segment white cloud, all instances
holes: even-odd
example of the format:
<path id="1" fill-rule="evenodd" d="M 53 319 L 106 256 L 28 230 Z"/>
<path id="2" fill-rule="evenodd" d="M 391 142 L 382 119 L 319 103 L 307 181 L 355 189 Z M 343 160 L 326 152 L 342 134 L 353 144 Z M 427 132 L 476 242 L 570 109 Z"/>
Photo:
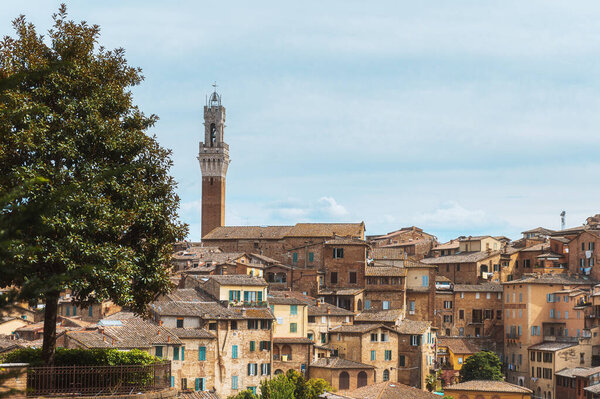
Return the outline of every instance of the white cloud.
<path id="1" fill-rule="evenodd" d="M 428 226 L 429 228 L 446 229 L 463 229 L 467 227 L 472 229 L 476 229 L 487 225 L 491 222 L 483 210 L 467 209 L 452 200 L 441 204 L 438 208 L 431 212 L 421 214 L 415 217 L 415 221 L 420 224 Z"/>
<path id="2" fill-rule="evenodd" d="M 292 224 L 298 222 L 306 222 L 311 221 L 315 222 L 324 221 L 339 221 L 344 220 L 349 214 L 348 210 L 340 204 L 332 197 L 324 196 L 317 200 L 309 201 L 305 201 L 297 199 L 291 199 L 274 203 L 268 206 L 269 219 L 282 223 Z"/>

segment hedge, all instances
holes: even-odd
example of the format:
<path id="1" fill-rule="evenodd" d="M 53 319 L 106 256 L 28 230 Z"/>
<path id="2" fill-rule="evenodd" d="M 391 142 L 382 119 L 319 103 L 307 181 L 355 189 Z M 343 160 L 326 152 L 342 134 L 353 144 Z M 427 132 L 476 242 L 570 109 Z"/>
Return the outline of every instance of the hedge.
<path id="1" fill-rule="evenodd" d="M 162 360 L 141 350 L 135 349 L 127 351 L 119 351 L 115 349 L 75 349 L 57 348 L 56 352 L 54 366 L 68 366 L 77 365 L 86 366 L 109 365 L 146 365 L 160 362 Z M 27 363 L 31 366 L 43 366 L 42 353 L 41 349 L 27 348 L 22 348 L 0 356 L 0 363 Z"/>

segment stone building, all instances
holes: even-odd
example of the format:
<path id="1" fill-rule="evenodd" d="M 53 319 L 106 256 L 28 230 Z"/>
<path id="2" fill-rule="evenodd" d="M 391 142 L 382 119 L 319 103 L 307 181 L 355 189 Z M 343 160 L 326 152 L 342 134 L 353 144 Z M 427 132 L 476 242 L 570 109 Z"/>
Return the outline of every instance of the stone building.
<path id="1" fill-rule="evenodd" d="M 456 284 L 454 287 L 454 302 L 449 304 L 445 303 L 443 307 L 450 307 L 453 311 L 453 326 L 449 327 L 446 324 L 444 330 L 450 328 L 450 334 L 445 335 L 476 337 L 495 337 L 501 343 L 504 329 L 503 324 L 503 288 L 501 284 L 493 283 L 485 283 L 483 284 Z"/>
<path id="2" fill-rule="evenodd" d="M 384 235 L 367 237 L 374 247 L 380 247 L 393 248 L 401 250 L 409 257 L 419 260 L 429 255 L 433 247 L 437 245 L 437 238 L 430 234 L 426 233 L 421 229 L 414 226 L 410 226 L 394 231 Z"/>
<path id="3" fill-rule="evenodd" d="M 345 391 L 351 390 L 370 385 L 375 382 L 374 375 L 374 366 L 357 362 L 347 359 L 336 357 L 329 357 L 317 359 L 311 364 L 309 374 L 310 378 L 319 378 L 323 379 L 329 383 L 335 391 L 342 393 Z"/>
<path id="4" fill-rule="evenodd" d="M 434 258 L 426 258 L 421 261 L 423 263 L 438 266 L 437 273 L 450 279 L 453 283 L 460 284 L 476 284 L 487 281 L 493 281 L 497 282 L 502 281 L 500 266 L 501 253 L 498 249 L 497 251 L 471 252 L 459 252 L 452 255 L 442 256 Z"/>
<path id="5" fill-rule="evenodd" d="M 432 327 L 431 322 L 427 321 L 419 321 L 405 320 L 395 329 L 398 333 L 398 354 L 397 371 L 398 377 L 397 381 L 403 384 L 418 388 L 425 389 L 427 375 L 431 374 L 436 367 L 436 353 L 435 349 L 437 339 L 436 328 Z"/>
<path id="6" fill-rule="evenodd" d="M 556 372 L 556 399 L 586 399 L 600 393 L 600 367 L 581 367 L 577 366 L 575 367 L 566 368 Z"/>
<path id="7" fill-rule="evenodd" d="M 395 266 L 379 266 L 375 263 L 372 265 L 366 266 L 365 275 L 364 309 L 384 310 L 389 309 L 405 309 L 406 303 L 405 288 L 407 268 Z"/>
<path id="8" fill-rule="evenodd" d="M 339 357 L 361 363 L 372 365 L 375 369 L 374 381 L 397 381 L 398 377 L 397 373 L 398 357 L 398 333 L 394 328 L 387 327 L 382 324 L 356 324 L 354 325 L 344 325 L 336 327 L 330 329 L 329 334 L 330 346 Z"/>
<path id="9" fill-rule="evenodd" d="M 226 175 L 229 163 L 229 147 L 224 140 L 224 135 L 226 112 L 225 108 L 221 103 L 221 96 L 214 90 L 204 108 L 205 142 L 200 142 L 198 158 L 202 174 L 202 238 L 216 228 L 225 225 L 225 191 Z"/>
<path id="10" fill-rule="evenodd" d="M 521 279 L 503 283 L 503 319 L 505 332 L 504 349 L 504 360 L 507 371 L 507 381 L 520 385 L 530 386 L 531 380 L 528 348 L 541 343 L 548 339 L 572 341 L 577 341 L 591 335 L 589 331 L 579 329 L 575 327 L 585 316 L 585 312 L 576 301 L 570 299 L 569 293 L 561 294 L 560 291 L 576 289 L 589 291 L 596 282 L 584 276 L 576 276 L 543 274 L 525 276 Z M 565 302 L 567 296 L 567 305 L 573 308 L 567 311 L 564 307 Z M 562 302 L 557 309 L 558 301 Z"/>
<path id="11" fill-rule="evenodd" d="M 422 321 L 427 321 L 434 320 L 435 314 L 435 299 L 436 291 L 435 286 L 436 282 L 437 270 L 436 266 L 419 262 L 405 261 L 406 275 L 405 283 L 406 287 L 406 318 L 411 320 Z"/>

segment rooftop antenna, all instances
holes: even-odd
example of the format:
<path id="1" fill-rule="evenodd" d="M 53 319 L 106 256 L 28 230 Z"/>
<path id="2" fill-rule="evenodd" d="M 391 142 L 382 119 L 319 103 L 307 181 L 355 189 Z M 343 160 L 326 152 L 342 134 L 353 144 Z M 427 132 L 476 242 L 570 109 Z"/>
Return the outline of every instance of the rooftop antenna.
<path id="1" fill-rule="evenodd" d="M 565 229 L 566 215 L 566 211 L 563 210 L 560 214 L 561 218 L 561 230 L 563 230 Z"/>

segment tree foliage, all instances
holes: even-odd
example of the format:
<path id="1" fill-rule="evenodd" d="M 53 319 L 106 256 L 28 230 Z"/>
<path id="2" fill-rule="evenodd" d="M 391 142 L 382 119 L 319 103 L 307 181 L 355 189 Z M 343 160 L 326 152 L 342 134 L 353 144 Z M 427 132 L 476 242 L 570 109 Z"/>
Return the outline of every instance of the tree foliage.
<path id="1" fill-rule="evenodd" d="M 121 351 L 114 349 L 74 349 L 58 348 L 56 351 L 54 365 L 59 366 L 70 366 L 74 365 L 85 366 L 101 366 L 124 365 L 146 365 L 161 362 L 161 359 L 151 355 L 144 351 L 137 349 L 126 351 Z M 32 366 L 38 366 L 43 365 L 42 353 L 40 348 L 21 348 L 0 356 L 1 363 L 27 363 Z"/>
<path id="2" fill-rule="evenodd" d="M 58 294 L 64 290 L 70 290 L 77 304 L 82 306 L 109 299 L 140 314 L 145 312 L 147 303 L 169 290 L 168 267 L 172 242 L 185 237 L 187 227 L 178 221 L 179 199 L 174 192 L 175 183 L 169 173 L 171 167 L 170 152 L 160 147 L 155 138 L 145 133 L 159 119 L 154 115 L 147 116 L 134 105 L 130 88 L 144 80 L 140 70 L 127 65 L 123 48 L 109 51 L 98 45 L 100 27 L 83 22 L 77 23 L 67 20 L 66 6 L 62 5 L 46 38 L 38 34 L 33 25 L 20 16 L 13 23 L 17 38 L 5 37 L 0 43 L 0 198 L 0 227 L 5 233 L 0 252 L 0 287 L 16 286 L 22 299 L 45 301 L 44 356 L 47 363 L 53 360 Z M 19 193 L 10 197 L 1 196 L 5 193 Z"/>
<path id="3" fill-rule="evenodd" d="M 503 381 L 503 375 L 501 369 L 502 364 L 499 358 L 495 353 L 488 351 L 481 351 L 467 358 L 460 371 L 460 378 L 461 382 L 464 382 L 472 380 L 490 380 Z"/>
<path id="4" fill-rule="evenodd" d="M 320 395 L 327 391 L 332 391 L 331 387 L 324 379 L 307 379 L 300 373 L 294 370 L 288 370 L 287 374 L 280 374 L 272 378 L 261 381 L 260 388 L 260 395 L 255 395 L 249 390 L 241 392 L 234 396 L 230 396 L 229 399 L 318 399 Z"/>

